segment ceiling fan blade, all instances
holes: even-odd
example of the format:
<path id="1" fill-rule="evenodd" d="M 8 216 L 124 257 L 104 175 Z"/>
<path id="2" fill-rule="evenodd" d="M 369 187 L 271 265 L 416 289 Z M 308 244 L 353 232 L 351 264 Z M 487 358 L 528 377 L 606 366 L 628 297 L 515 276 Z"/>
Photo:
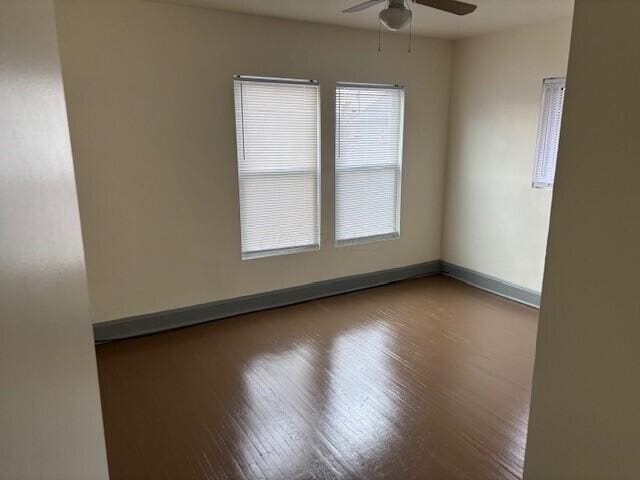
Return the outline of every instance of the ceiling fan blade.
<path id="1" fill-rule="evenodd" d="M 451 13 L 458 15 L 466 15 L 471 13 L 476 10 L 477 6 L 472 4 L 467 3 L 456 0 L 413 0 L 414 3 L 430 7 Z"/>
<path id="2" fill-rule="evenodd" d="M 387 0 L 369 0 L 362 3 L 344 10 L 343 9 L 342 13 L 351 13 L 358 12 L 383 2 Z"/>

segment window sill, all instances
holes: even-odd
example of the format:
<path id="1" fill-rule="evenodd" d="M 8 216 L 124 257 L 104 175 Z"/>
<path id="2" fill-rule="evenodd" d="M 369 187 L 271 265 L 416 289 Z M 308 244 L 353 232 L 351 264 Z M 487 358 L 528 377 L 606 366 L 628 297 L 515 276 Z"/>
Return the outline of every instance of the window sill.
<path id="1" fill-rule="evenodd" d="M 400 238 L 400 235 L 397 231 L 392 233 L 351 239 L 337 240 L 336 239 L 335 246 L 338 247 L 353 246 L 377 242 L 380 241 L 391 240 Z"/>
<path id="2" fill-rule="evenodd" d="M 268 257 L 277 256 L 287 255 L 299 253 L 320 250 L 320 244 L 314 244 L 312 245 L 300 246 L 278 249 L 266 250 L 251 252 L 242 252 L 242 260 L 248 260 Z"/>

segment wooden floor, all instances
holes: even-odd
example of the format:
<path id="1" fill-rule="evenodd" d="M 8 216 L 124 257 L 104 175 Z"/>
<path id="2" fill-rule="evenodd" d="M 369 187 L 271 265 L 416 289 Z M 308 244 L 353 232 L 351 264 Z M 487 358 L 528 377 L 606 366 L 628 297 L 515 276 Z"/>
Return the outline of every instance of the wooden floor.
<path id="1" fill-rule="evenodd" d="M 162 334 L 102 345 L 97 348 L 101 392 L 111 479 L 280 479 L 289 480 L 326 479 L 518 479 L 522 475 L 538 312 L 444 277 L 430 277 L 219 321 Z"/>

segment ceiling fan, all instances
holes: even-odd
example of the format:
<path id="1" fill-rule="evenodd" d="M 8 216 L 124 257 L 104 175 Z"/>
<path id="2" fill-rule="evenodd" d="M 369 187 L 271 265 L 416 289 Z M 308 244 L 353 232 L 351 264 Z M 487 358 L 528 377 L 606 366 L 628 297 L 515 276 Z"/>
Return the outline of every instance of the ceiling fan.
<path id="1" fill-rule="evenodd" d="M 412 15 L 410 8 L 408 8 L 407 2 L 430 7 L 440 10 L 458 15 L 466 15 L 471 13 L 476 10 L 477 6 L 475 5 L 456 0 L 368 0 L 364 2 L 342 11 L 342 13 L 353 13 L 361 11 L 384 2 L 388 3 L 387 7 L 380 12 L 379 17 L 381 23 L 390 30 L 395 31 L 400 29 L 410 22 Z"/>

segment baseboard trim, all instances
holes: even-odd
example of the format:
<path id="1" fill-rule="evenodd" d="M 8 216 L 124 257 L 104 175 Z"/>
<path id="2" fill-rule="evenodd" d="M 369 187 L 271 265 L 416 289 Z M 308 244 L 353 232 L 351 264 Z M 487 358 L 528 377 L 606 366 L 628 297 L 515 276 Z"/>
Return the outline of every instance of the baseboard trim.
<path id="1" fill-rule="evenodd" d="M 422 277 L 441 273 L 441 262 L 438 260 L 414 265 L 318 282 L 306 285 L 187 307 L 93 324 L 95 342 L 99 343 L 151 334 L 229 317 L 303 302 L 387 284 L 403 280 Z"/>
<path id="2" fill-rule="evenodd" d="M 441 273 L 483 290 L 532 307 L 539 308 L 540 304 L 541 296 L 540 292 L 534 291 L 479 272 L 442 261 L 441 266 L 442 270 Z"/>
<path id="3" fill-rule="evenodd" d="M 189 326 L 229 317 L 308 301 L 383 285 L 403 280 L 439 274 L 443 274 L 480 289 L 532 307 L 539 308 L 541 296 L 539 292 L 527 289 L 488 275 L 443 261 L 437 260 L 403 267 L 312 283 L 306 285 L 187 307 L 98 323 L 93 325 L 94 337 L 97 343 L 136 337 Z"/>

